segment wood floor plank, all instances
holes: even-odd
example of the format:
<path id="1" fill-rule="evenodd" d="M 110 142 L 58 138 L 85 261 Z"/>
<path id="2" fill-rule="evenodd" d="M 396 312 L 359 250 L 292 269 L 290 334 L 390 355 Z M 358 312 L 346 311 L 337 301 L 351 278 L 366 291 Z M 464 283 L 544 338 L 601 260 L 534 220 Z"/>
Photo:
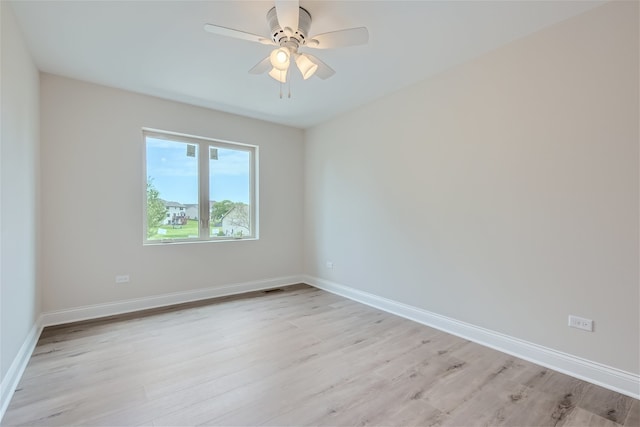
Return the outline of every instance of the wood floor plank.
<path id="1" fill-rule="evenodd" d="M 274 292 L 260 292 L 190 303 L 44 329 L 1 425 L 165 426 L 170 425 L 284 426 L 301 425 L 334 426 L 373 425 L 432 426 L 638 426 L 640 406 L 636 400 L 445 333 L 305 285 L 297 285 Z"/>
<path id="2" fill-rule="evenodd" d="M 624 426 L 632 427 L 630 426 L 636 427 L 640 426 L 640 403 L 638 400 L 634 400 L 627 416 L 627 418 L 624 423 Z"/>
<path id="3" fill-rule="evenodd" d="M 586 388 L 585 392 L 578 404 L 580 408 L 593 413 L 601 417 L 617 423 L 622 423 L 626 420 L 634 400 L 626 396 L 613 394 L 608 390 L 593 384 L 589 384 Z"/>
<path id="4" fill-rule="evenodd" d="M 572 412 L 567 418 L 563 425 L 565 427 L 581 427 L 585 426 L 600 427 L 614 427 L 620 425 L 610 420 L 599 416 L 598 415 L 588 411 L 581 408 L 575 408 Z"/>

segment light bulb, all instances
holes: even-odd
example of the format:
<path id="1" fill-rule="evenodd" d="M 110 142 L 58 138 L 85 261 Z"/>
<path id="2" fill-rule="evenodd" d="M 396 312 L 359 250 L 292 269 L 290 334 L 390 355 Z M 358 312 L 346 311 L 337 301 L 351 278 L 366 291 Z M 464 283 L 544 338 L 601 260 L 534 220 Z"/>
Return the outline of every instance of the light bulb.
<path id="1" fill-rule="evenodd" d="M 282 47 L 273 50 L 270 55 L 270 61 L 273 67 L 278 70 L 283 71 L 288 69 L 290 62 L 290 53 L 288 49 Z"/>
<path id="2" fill-rule="evenodd" d="M 279 63 L 282 64 L 286 63 L 286 62 L 288 58 L 287 54 L 282 51 L 278 51 L 276 55 L 276 58 Z"/>

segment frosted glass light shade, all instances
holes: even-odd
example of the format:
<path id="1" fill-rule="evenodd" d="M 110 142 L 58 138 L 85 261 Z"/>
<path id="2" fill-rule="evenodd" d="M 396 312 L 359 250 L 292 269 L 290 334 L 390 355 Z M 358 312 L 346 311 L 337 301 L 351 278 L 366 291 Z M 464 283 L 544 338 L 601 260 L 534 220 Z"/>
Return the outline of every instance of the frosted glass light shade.
<path id="1" fill-rule="evenodd" d="M 274 67 L 268 74 L 273 78 L 278 81 L 282 83 L 286 83 L 287 72 L 286 68 L 285 70 L 279 70 Z"/>
<path id="2" fill-rule="evenodd" d="M 304 79 L 305 80 L 312 76 L 316 71 L 318 69 L 318 65 L 314 63 L 310 60 L 305 55 L 301 54 L 296 59 L 296 64 Z"/>

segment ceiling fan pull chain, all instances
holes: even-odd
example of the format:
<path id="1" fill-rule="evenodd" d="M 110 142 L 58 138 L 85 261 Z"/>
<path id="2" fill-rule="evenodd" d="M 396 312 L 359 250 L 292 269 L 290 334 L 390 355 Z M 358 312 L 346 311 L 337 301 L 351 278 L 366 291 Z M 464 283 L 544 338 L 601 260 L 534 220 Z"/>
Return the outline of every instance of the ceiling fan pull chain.
<path id="1" fill-rule="evenodd" d="M 279 83 L 280 91 L 279 96 L 281 100 L 283 98 L 283 94 L 282 87 L 283 86 L 282 82 Z"/>
<path id="2" fill-rule="evenodd" d="M 290 100 L 291 96 L 291 79 L 289 79 L 288 82 L 288 97 Z"/>

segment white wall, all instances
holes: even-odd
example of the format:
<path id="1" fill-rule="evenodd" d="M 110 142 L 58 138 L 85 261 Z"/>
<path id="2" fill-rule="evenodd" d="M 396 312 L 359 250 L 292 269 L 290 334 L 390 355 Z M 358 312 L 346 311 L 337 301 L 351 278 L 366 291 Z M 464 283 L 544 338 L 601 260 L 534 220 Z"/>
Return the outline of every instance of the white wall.
<path id="1" fill-rule="evenodd" d="M 308 131 L 306 136 L 305 233 L 305 270 L 309 275 L 404 303 L 633 373 L 639 373 L 639 265 L 638 2 L 613 2 L 511 44 Z M 568 313 L 595 319 L 595 332 L 590 333 L 566 327 Z M 327 260 L 334 261 L 334 269 L 324 267 Z"/>
<path id="2" fill-rule="evenodd" d="M 302 272 L 302 251 L 303 131 L 295 129 L 46 74 L 41 74 L 42 250 L 43 311 L 47 312 L 178 292 L 298 275 Z M 142 246 L 143 175 L 142 168 L 143 145 L 141 127 L 146 127 L 259 145 L 259 181 L 260 239 L 256 241 Z M 112 214 L 114 206 L 128 206 L 128 212 L 115 221 Z M 115 275 L 130 274 L 132 283 L 121 285 L 114 284 Z"/>
<path id="3" fill-rule="evenodd" d="M 40 310 L 37 270 L 38 254 L 38 201 L 39 89 L 39 75 L 24 42 L 9 3 L 2 0 L 0 4 L 1 26 L 1 77 L 0 192 L 1 196 L 0 213 L 1 233 L 0 268 L 0 369 L 3 387 L 3 397 L 13 378 L 7 378 L 8 371 L 37 321 Z"/>

